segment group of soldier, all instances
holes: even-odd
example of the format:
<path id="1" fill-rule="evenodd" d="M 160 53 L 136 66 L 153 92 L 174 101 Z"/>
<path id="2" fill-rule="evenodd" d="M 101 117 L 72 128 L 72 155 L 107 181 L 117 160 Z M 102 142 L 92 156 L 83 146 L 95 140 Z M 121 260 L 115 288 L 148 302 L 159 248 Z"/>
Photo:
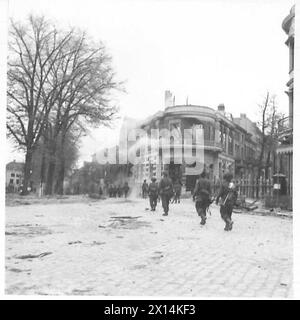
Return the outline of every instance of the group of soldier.
<path id="1" fill-rule="evenodd" d="M 219 203 L 221 217 L 225 223 L 224 231 L 231 231 L 233 226 L 232 215 L 233 208 L 238 196 L 236 188 L 232 182 L 233 176 L 231 173 L 224 173 L 223 180 L 214 200 L 210 181 L 207 174 L 204 170 L 200 175 L 196 182 L 194 190 L 192 195 L 195 202 L 195 207 L 198 215 L 201 219 L 200 225 L 206 225 L 207 214 L 210 205 L 215 201 L 218 206 Z M 159 183 L 156 182 L 156 178 L 153 177 L 150 184 L 148 185 L 145 179 L 142 188 L 142 194 L 143 198 L 149 197 L 151 211 L 155 211 L 159 199 L 161 200 L 164 213 L 163 216 L 167 216 L 169 212 L 169 205 L 172 198 L 173 198 L 173 203 L 180 203 L 181 189 L 182 185 L 180 180 L 177 180 L 173 183 L 169 177 L 167 172 L 163 172 L 163 176 Z"/>
<path id="2" fill-rule="evenodd" d="M 155 211 L 157 204 L 158 200 L 161 200 L 162 205 L 164 212 L 164 216 L 168 216 L 170 200 L 174 197 L 173 201 L 180 202 L 181 184 L 180 180 L 176 181 L 173 186 L 172 180 L 168 176 L 167 172 L 163 172 L 163 177 L 158 184 L 155 177 L 151 178 L 151 183 L 148 185 L 145 179 L 142 186 L 142 193 L 143 199 L 149 197 L 151 211 Z"/>
<path id="3" fill-rule="evenodd" d="M 119 185 L 110 184 L 108 187 L 108 194 L 110 198 L 112 197 L 117 198 L 115 197 L 120 197 L 118 198 L 125 196 L 125 198 L 127 198 L 129 190 L 129 187 L 128 182 L 125 182 L 123 186 Z"/>

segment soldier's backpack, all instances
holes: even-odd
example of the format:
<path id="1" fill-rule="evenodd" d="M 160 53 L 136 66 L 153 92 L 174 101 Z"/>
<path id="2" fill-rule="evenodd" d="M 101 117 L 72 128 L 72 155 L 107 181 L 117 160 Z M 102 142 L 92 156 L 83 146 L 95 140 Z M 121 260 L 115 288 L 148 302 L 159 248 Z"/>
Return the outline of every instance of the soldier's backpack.
<path id="1" fill-rule="evenodd" d="M 158 185 L 155 183 L 151 183 L 149 186 L 149 194 L 153 196 L 158 194 Z"/>

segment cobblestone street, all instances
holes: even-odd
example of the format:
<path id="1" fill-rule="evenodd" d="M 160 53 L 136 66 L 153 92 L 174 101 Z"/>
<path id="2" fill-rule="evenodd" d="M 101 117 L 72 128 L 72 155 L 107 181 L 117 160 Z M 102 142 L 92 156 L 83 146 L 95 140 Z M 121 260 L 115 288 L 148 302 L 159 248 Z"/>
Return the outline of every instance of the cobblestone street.
<path id="1" fill-rule="evenodd" d="M 219 215 L 218 207 L 214 206 L 205 226 L 200 226 L 192 200 L 183 200 L 181 204 L 172 204 L 169 217 L 163 217 L 160 203 L 155 213 L 148 210 L 146 200 L 127 200 L 116 199 L 81 203 L 51 204 L 36 204 L 6 207 L 6 294 L 78 295 L 133 296 L 250 297 L 292 297 L 292 220 L 276 217 L 233 214 L 234 223 L 232 232 L 225 232 L 223 223 Z"/>

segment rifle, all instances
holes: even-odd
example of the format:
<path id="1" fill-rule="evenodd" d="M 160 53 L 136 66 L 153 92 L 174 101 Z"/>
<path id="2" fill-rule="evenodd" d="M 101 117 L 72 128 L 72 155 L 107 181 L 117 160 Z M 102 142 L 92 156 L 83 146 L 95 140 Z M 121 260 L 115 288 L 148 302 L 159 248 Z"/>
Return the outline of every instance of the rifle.
<path id="1" fill-rule="evenodd" d="M 209 204 L 206 210 L 207 214 L 208 212 L 211 217 L 211 214 L 210 205 L 214 202 L 216 197 L 213 197 L 213 198 L 209 200 Z"/>

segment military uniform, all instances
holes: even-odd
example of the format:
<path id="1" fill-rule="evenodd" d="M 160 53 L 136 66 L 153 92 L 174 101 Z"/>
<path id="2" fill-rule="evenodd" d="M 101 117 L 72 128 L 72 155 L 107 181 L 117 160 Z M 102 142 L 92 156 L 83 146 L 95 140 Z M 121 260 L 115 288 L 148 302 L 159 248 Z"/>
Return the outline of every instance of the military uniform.
<path id="1" fill-rule="evenodd" d="M 174 185 L 174 189 L 175 195 L 172 203 L 178 203 L 176 202 L 180 203 L 180 199 L 181 193 L 182 184 L 180 180 L 179 180 L 177 181 L 176 181 Z"/>
<path id="2" fill-rule="evenodd" d="M 194 192 L 193 197 L 195 201 L 195 206 L 198 214 L 201 218 L 201 223 L 203 226 L 206 222 L 206 212 L 211 202 L 210 198 L 211 196 L 211 186 L 210 182 L 207 178 L 203 177 L 201 177 L 197 180 Z"/>
<path id="3" fill-rule="evenodd" d="M 225 221 L 225 226 L 224 230 L 228 231 L 232 230 L 232 227 L 233 223 L 231 218 L 232 214 L 233 208 L 236 202 L 238 193 L 235 187 L 231 182 L 227 180 L 228 181 L 225 180 L 222 184 L 218 195 L 216 199 L 216 203 L 218 204 L 220 198 L 221 198 L 220 209 L 221 218 Z"/>
<path id="4" fill-rule="evenodd" d="M 127 182 L 126 181 L 123 188 L 124 192 L 125 198 L 127 198 L 129 190 L 129 187 Z"/>
<path id="5" fill-rule="evenodd" d="M 164 215 L 168 215 L 169 209 L 169 202 L 173 195 L 173 187 L 172 180 L 166 176 L 162 178 L 159 184 L 159 192 L 161 197 L 162 205 L 164 211 Z"/>
<path id="6" fill-rule="evenodd" d="M 147 197 L 148 187 L 148 185 L 145 180 L 142 185 L 142 197 L 145 198 Z"/>
<path id="7" fill-rule="evenodd" d="M 150 203 L 151 211 L 155 211 L 157 205 L 158 193 L 158 183 L 157 183 L 154 181 L 153 181 L 149 184 L 148 191 L 149 199 Z"/>

